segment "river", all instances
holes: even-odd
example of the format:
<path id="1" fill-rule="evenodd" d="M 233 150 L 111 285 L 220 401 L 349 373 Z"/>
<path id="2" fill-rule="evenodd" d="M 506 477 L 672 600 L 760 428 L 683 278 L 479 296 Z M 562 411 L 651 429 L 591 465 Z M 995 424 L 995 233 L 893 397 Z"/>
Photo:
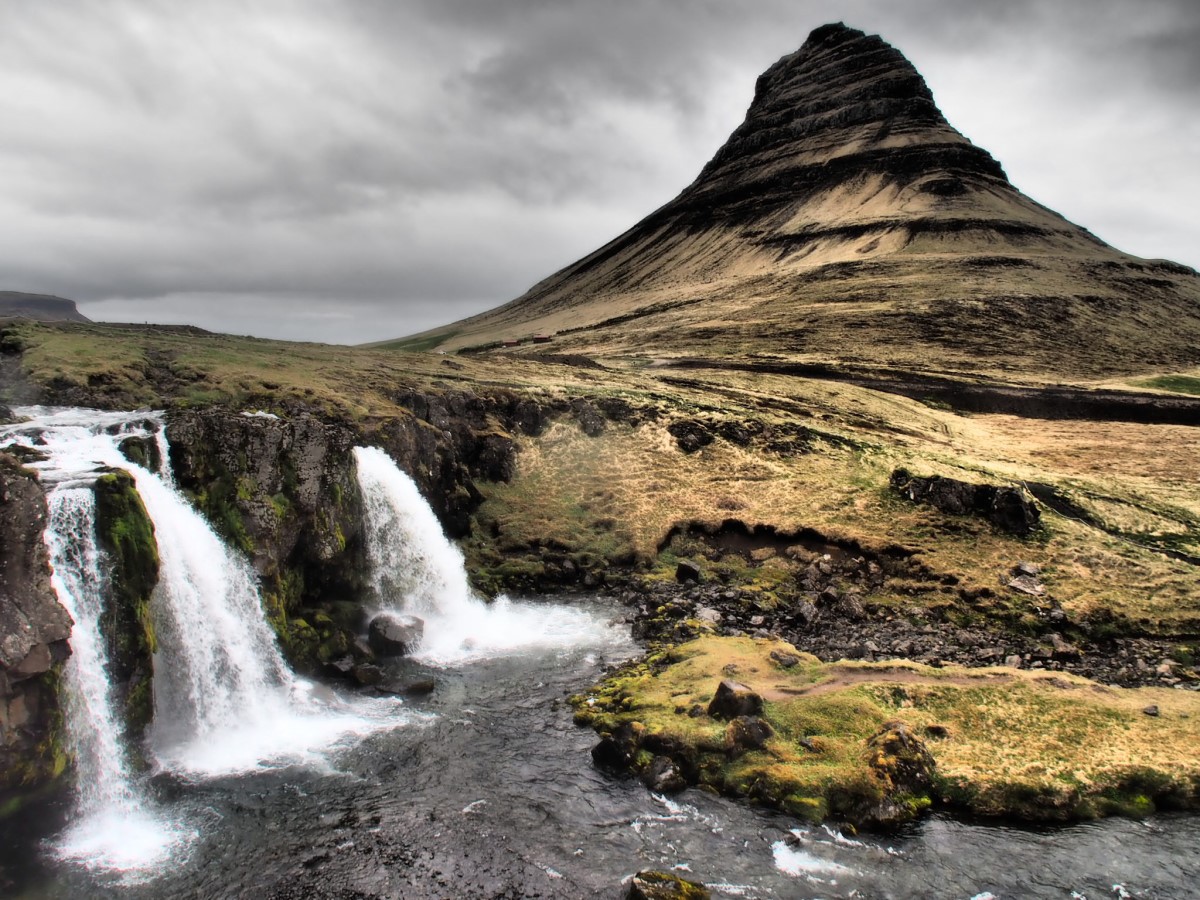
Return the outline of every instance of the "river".
<path id="1" fill-rule="evenodd" d="M 449 669 L 398 662 L 403 677 L 433 677 L 435 692 L 408 707 L 429 717 L 371 736 L 334 759 L 336 771 L 292 768 L 191 782 L 159 776 L 148 788 L 156 801 L 200 834 L 190 848 L 157 871 L 129 874 L 90 871 L 80 864 L 56 861 L 50 842 L 69 810 L 48 809 L 38 823 L 12 823 L 3 835 L 2 875 L 14 900 L 50 898 L 319 898 L 618 897 L 622 880 L 641 868 L 673 869 L 709 884 L 716 896 L 800 898 L 1181 898 L 1195 897 L 1200 879 L 1200 821 L 1190 816 L 1160 816 L 1143 821 L 1115 819 L 1047 831 L 973 825 L 936 817 L 894 835 L 845 839 L 835 832 L 693 790 L 673 798 L 653 796 L 639 782 L 610 778 L 590 765 L 593 732 L 573 725 L 565 697 L 599 675 L 603 665 L 634 651 L 631 644 L 600 631 L 596 647 L 497 657 Z M 786 844 L 794 829 L 800 835 L 795 848 Z M 592 603 L 584 607 L 602 616 L 606 610 Z"/>

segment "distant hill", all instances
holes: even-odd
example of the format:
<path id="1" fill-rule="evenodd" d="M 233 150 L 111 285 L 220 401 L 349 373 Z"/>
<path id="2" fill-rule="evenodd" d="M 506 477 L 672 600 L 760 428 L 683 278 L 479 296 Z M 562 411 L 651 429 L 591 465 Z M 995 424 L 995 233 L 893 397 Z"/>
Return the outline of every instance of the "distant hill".
<path id="1" fill-rule="evenodd" d="M 54 296 L 12 291 L 0 291 L 0 317 L 21 317 L 47 321 L 63 321 L 86 322 L 91 321 L 78 312 L 75 301 Z"/>
<path id="2" fill-rule="evenodd" d="M 395 343 L 409 348 L 453 351 L 553 334 L 553 352 L 648 358 L 765 356 L 794 362 L 835 362 L 914 369 L 1093 376 L 1200 365 L 1200 276 L 1178 263 L 1143 260 L 1118 251 L 1015 189 L 996 160 L 947 124 L 922 76 L 901 53 L 878 37 L 837 24 L 816 29 L 800 50 L 778 61 L 761 76 L 745 119 L 687 189 L 618 238 L 495 310 Z"/>

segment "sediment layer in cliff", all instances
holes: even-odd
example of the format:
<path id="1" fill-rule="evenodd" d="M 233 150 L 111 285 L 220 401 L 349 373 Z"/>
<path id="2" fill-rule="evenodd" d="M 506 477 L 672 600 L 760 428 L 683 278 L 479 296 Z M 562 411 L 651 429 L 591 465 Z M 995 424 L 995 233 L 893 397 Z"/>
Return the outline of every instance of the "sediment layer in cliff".
<path id="1" fill-rule="evenodd" d="M 745 120 L 684 192 L 604 247 L 541 282 L 509 305 L 441 329 L 440 350 L 465 350 L 551 334 L 558 350 L 598 355 L 734 357 L 765 353 L 794 359 L 851 361 L 873 365 L 1087 375 L 1200 364 L 1200 277 L 1187 266 L 1127 256 L 1016 190 L 995 158 L 957 132 L 941 114 L 926 83 L 907 58 L 880 38 L 837 24 L 817 28 L 798 51 L 778 61 L 761 76 Z"/>

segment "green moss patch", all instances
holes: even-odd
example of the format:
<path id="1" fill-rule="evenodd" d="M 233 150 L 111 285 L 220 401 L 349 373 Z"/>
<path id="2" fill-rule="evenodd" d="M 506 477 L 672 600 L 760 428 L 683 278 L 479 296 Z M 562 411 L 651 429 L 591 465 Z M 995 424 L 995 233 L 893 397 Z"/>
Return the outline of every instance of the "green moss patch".
<path id="1" fill-rule="evenodd" d="M 630 770 L 646 771 L 656 756 L 671 756 L 691 783 L 776 806 L 808 819 L 840 818 L 859 824 L 888 824 L 912 818 L 936 804 L 971 814 L 1054 821 L 1195 806 L 1200 798 L 1200 694 L 1166 689 L 1119 690 L 1070 676 L 1003 669 L 932 668 L 910 663 L 823 663 L 781 641 L 706 636 L 623 668 L 588 693 L 572 698 L 577 720 L 627 744 Z M 761 750 L 738 751 L 730 746 L 730 725 L 705 712 L 721 679 L 744 682 L 764 698 L 763 716 L 774 734 Z M 799 658 L 787 668 L 778 660 Z"/>

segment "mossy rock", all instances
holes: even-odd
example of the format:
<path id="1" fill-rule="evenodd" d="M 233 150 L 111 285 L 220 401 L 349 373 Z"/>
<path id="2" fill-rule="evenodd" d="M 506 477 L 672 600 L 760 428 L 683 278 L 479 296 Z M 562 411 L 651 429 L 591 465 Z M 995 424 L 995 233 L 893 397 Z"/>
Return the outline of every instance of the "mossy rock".
<path id="1" fill-rule="evenodd" d="M 109 599 L 101 620 L 101 629 L 108 646 L 112 677 L 122 698 L 127 730 L 132 737 L 141 735 L 153 715 L 152 691 L 150 685 L 153 670 L 151 657 L 158 647 L 151 607 L 151 598 L 158 581 L 160 562 L 153 524 L 137 491 L 133 477 L 125 470 L 116 470 L 101 476 L 95 483 L 97 541 L 109 559 Z"/>
<path id="2" fill-rule="evenodd" d="M 645 870 L 637 873 L 631 880 L 629 889 L 626 896 L 629 900 L 707 900 L 712 895 L 704 885 L 683 878 L 677 874 L 661 871 Z"/>

